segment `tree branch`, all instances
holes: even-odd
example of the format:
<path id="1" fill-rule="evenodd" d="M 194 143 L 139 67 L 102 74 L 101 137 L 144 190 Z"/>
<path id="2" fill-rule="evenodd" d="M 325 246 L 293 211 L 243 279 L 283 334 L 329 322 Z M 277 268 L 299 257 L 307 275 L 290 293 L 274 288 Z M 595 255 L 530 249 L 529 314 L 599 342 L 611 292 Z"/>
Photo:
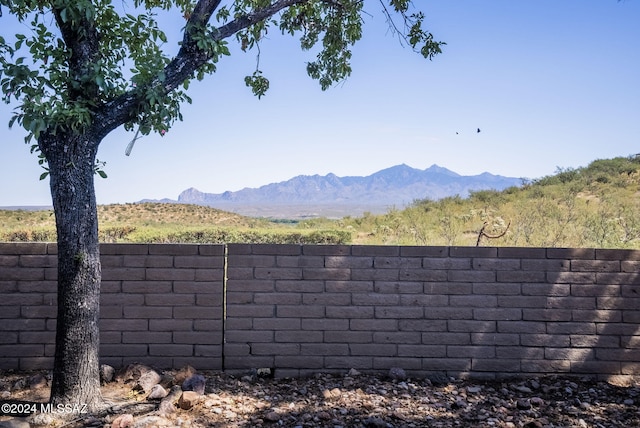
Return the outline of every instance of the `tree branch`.
<path id="1" fill-rule="evenodd" d="M 185 41 L 176 56 L 164 69 L 165 79 L 162 84 L 166 94 L 173 91 L 186 80 L 192 77 L 195 71 L 212 59 L 212 55 L 198 48 L 185 33 Z M 103 105 L 96 117 L 94 131 L 96 135 L 103 137 L 113 130 L 127 122 L 132 121 L 136 106 L 142 101 L 143 94 L 138 89 L 134 89 Z M 269 18 L 285 8 L 310 1 L 308 0 L 278 0 L 268 6 L 238 17 L 226 24 L 212 31 L 210 37 L 215 41 L 223 40 L 250 26 Z M 188 21 L 193 25 L 205 25 L 220 4 L 220 0 L 200 0 L 196 5 Z"/>
<path id="2" fill-rule="evenodd" d="M 92 100 L 97 97 L 99 89 L 97 84 L 91 80 L 91 73 L 89 73 L 91 66 L 99 56 L 99 36 L 94 20 L 87 18 L 88 14 L 78 6 L 78 10 L 73 10 L 73 2 L 65 9 L 52 7 L 52 11 L 64 41 L 70 53 L 68 61 L 70 74 L 69 91 L 71 100 L 78 100 L 82 98 L 86 100 Z M 79 19 L 74 19 L 72 15 L 80 15 Z M 88 5 L 84 7 L 93 7 Z"/>

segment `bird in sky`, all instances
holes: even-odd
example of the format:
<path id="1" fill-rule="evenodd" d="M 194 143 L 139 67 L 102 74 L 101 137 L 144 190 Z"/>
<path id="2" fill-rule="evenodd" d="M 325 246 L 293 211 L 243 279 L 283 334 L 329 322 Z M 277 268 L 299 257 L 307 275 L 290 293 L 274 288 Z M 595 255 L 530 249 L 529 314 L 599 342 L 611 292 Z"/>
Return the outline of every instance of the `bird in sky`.
<path id="1" fill-rule="evenodd" d="M 477 128 L 477 133 L 480 133 L 481 132 L 480 128 Z"/>

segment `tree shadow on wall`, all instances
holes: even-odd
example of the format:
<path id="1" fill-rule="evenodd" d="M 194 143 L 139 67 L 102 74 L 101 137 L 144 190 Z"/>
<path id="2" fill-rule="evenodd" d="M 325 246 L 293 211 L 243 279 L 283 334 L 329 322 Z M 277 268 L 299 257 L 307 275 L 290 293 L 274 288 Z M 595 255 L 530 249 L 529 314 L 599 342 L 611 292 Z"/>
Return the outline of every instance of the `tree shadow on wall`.
<path id="1" fill-rule="evenodd" d="M 570 374 L 595 376 L 600 379 L 615 379 L 620 382 L 620 376 L 632 376 L 640 373 L 640 263 L 637 252 L 613 250 L 584 249 L 574 251 L 576 256 L 569 263 L 569 269 L 561 272 L 547 272 L 547 281 L 552 287 L 552 293 L 547 299 L 547 311 L 559 314 L 555 322 L 547 322 L 547 334 L 561 338 L 564 342 L 562 347 L 546 347 L 544 356 L 547 361 L 564 361 Z"/>

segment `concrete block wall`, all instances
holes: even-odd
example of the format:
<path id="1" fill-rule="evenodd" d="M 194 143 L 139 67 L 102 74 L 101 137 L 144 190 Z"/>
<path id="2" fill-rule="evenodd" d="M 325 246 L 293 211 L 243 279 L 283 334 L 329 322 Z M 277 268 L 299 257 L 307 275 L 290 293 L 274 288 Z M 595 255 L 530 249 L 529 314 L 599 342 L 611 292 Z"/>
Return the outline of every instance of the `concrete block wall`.
<path id="1" fill-rule="evenodd" d="M 224 247 L 220 245 L 176 245 L 102 244 L 101 249 L 102 276 L 101 291 L 101 362 L 120 367 L 133 361 L 161 367 L 179 367 L 189 364 L 204 369 L 222 369 L 222 311 L 224 264 Z M 42 243 L 0 243 L 0 368 L 25 369 L 52 368 L 54 355 L 57 284 L 57 245 Z"/>
<path id="2" fill-rule="evenodd" d="M 580 249 L 358 246 L 229 245 L 225 366 L 227 370 L 244 370 L 254 367 L 274 368 L 277 376 L 298 376 L 320 371 L 342 371 L 354 368 L 364 371 L 386 373 L 390 367 L 401 367 L 414 376 L 426 376 L 437 372 L 459 377 L 490 378 L 557 373 L 569 374 L 640 375 L 640 251 Z"/>
<path id="3" fill-rule="evenodd" d="M 415 377 L 438 373 L 461 377 L 489 378 L 550 374 L 640 375 L 640 251 L 584 249 L 278 245 L 172 245 L 106 244 L 101 246 L 103 269 L 101 320 L 101 354 L 103 361 L 117 366 L 136 361 L 167 368 L 190 364 L 200 369 L 236 371 L 266 367 L 275 369 L 276 376 L 302 376 L 321 371 L 343 372 L 351 368 L 371 372 L 385 372 L 399 366 Z M 55 323 L 56 253 L 54 244 L 10 244 L 0 244 L 0 368 L 49 368 L 52 364 Z"/>

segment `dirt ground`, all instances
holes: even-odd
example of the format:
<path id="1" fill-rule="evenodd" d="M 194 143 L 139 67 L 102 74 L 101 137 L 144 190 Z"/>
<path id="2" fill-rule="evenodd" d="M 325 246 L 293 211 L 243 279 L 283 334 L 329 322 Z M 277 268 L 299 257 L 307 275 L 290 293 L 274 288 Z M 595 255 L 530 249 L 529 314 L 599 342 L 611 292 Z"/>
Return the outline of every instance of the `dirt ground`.
<path id="1" fill-rule="evenodd" d="M 23 418 L 0 416 L 0 427 L 37 427 L 41 426 L 92 427 L 315 427 L 339 428 L 354 427 L 378 428 L 429 427 L 640 427 L 640 381 L 630 378 L 597 382 L 587 378 L 550 377 L 484 382 L 438 378 L 431 379 L 408 379 L 401 373 L 392 373 L 388 376 L 371 376 L 352 371 L 339 375 L 321 374 L 305 379 L 272 379 L 255 372 L 237 376 L 216 372 L 201 372 L 206 381 L 205 392 L 184 406 L 181 402 L 173 402 L 163 411 L 160 399 L 148 399 L 148 393 L 136 388 L 130 379 L 105 383 L 102 388 L 103 396 L 110 405 L 109 411 L 97 415 L 84 414 L 74 420 L 62 422 L 44 414 Z M 1 403 L 30 402 L 46 402 L 49 393 L 50 373 L 0 372 L 0 399 Z M 163 372 L 161 383 L 169 390 L 176 377 L 176 372 Z"/>

